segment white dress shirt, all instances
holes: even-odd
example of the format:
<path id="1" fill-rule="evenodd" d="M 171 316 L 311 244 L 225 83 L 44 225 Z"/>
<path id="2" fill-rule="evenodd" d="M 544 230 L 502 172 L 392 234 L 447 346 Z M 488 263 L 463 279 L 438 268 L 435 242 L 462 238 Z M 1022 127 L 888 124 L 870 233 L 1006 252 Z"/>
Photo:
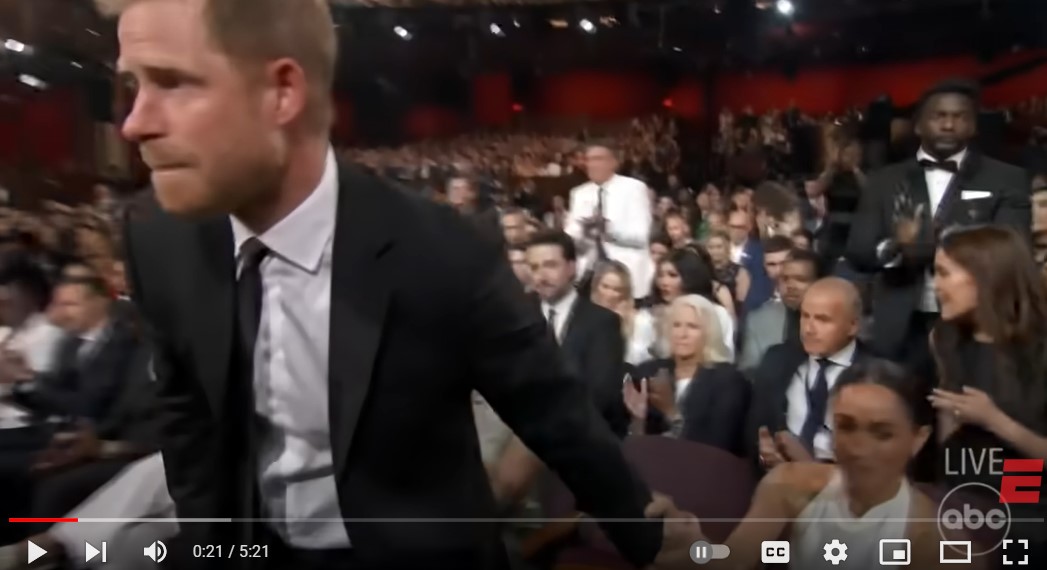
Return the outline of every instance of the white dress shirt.
<path id="1" fill-rule="evenodd" d="M 608 258 L 620 262 L 629 269 L 635 297 L 640 298 L 647 296 L 654 274 L 654 265 L 649 252 L 649 243 L 652 221 L 651 206 L 646 184 L 634 178 L 619 175 L 615 175 L 601 185 L 589 182 L 572 189 L 564 231 L 573 238 L 579 249 L 578 277 L 582 278 L 593 268 L 598 256 L 595 240 L 586 234 L 581 220 L 593 217 L 599 204 L 599 189 L 603 187 L 603 215 L 607 222 L 603 242 L 604 250 Z"/>
<path id="2" fill-rule="evenodd" d="M 551 304 L 543 301 L 541 306 L 543 314 L 552 327 L 558 342 L 562 342 L 566 326 L 569 320 L 574 307 L 574 303 L 579 296 L 572 286 L 567 294 L 557 301 Z M 555 316 L 551 314 L 551 311 L 555 312 Z"/>
<path id="3" fill-rule="evenodd" d="M 338 176 L 334 153 L 329 148 L 324 172 L 317 188 L 293 212 L 257 238 L 271 251 L 260 267 L 263 286 L 263 301 L 254 358 L 254 395 L 256 411 L 269 425 L 260 444 L 258 463 L 259 490 L 266 518 L 286 520 L 271 526 L 289 546 L 308 549 L 346 548 L 350 541 L 343 523 L 334 476 L 330 433 L 328 371 L 332 250 L 338 195 Z M 238 261 L 242 245 L 255 235 L 235 218 L 231 218 Z"/>
<path id="4" fill-rule="evenodd" d="M 929 168 L 924 170 L 930 209 L 929 215 L 933 220 L 955 174 L 946 170 L 935 168 Z M 936 313 L 940 311 L 936 295 L 933 288 L 933 268 L 929 268 L 925 277 L 918 309 L 923 312 Z M 952 161 L 961 167 L 968 151 L 964 149 L 946 159 L 946 161 Z M 938 161 L 921 147 L 917 153 L 917 160 L 929 160 L 937 162 Z M 894 267 L 902 262 L 899 256 L 885 264 L 885 267 Z M 878 255 L 887 245 L 886 240 L 878 246 Z"/>
<path id="5" fill-rule="evenodd" d="M 58 327 L 50 323 L 45 314 L 39 313 L 31 316 L 18 328 L 0 327 L 0 348 L 22 354 L 28 368 L 37 374 L 51 371 L 55 367 L 58 346 L 65 333 Z M 0 401 L 0 429 L 27 427 L 30 414 L 21 408 Z M 0 397 L 7 395 L 11 388 L 7 386 L 0 386 Z"/>
<path id="6" fill-rule="evenodd" d="M 801 434 L 808 412 L 808 390 L 812 389 L 817 376 L 819 356 L 809 356 L 806 362 L 797 369 L 786 392 L 787 404 L 786 422 L 789 431 L 798 436 Z M 848 345 L 838 352 L 828 357 L 829 362 L 826 377 L 828 389 L 832 390 L 841 372 L 853 363 L 856 347 L 855 341 L 851 341 Z M 832 446 L 833 436 L 829 427 L 832 423 L 832 410 L 828 407 L 823 425 L 814 436 L 813 448 L 815 459 L 833 459 L 834 455 Z"/>

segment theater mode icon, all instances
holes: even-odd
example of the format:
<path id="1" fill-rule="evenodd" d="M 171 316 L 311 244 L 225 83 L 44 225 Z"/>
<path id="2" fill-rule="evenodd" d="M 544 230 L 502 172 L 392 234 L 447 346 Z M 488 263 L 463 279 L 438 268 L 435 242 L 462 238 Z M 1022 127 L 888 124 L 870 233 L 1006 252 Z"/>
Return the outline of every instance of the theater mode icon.
<path id="1" fill-rule="evenodd" d="M 788 564 L 790 561 L 790 545 L 788 541 L 763 541 L 761 547 L 761 562 L 765 564 Z"/>
<path id="2" fill-rule="evenodd" d="M 941 540 L 939 543 L 939 559 L 941 564 L 972 564 L 972 541 L 957 541 Z"/>

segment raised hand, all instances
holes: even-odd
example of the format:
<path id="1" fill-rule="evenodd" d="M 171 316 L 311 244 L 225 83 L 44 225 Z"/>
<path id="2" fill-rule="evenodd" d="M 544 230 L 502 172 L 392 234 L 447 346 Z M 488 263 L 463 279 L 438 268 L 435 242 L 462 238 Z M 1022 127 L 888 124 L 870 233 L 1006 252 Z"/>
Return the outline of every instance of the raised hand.
<path id="1" fill-rule="evenodd" d="M 638 390 L 632 378 L 627 375 L 623 384 L 623 402 L 633 419 L 642 421 L 646 419 L 648 411 L 648 383 L 647 379 L 641 379 L 640 386 Z"/>
<path id="2" fill-rule="evenodd" d="M 899 245 L 908 245 L 915 242 L 921 228 L 925 204 L 914 204 L 911 193 L 903 191 L 896 194 L 893 205 L 894 239 Z"/>
<path id="3" fill-rule="evenodd" d="M 781 452 L 774 438 L 769 430 L 766 426 L 761 426 L 758 431 L 758 452 L 761 465 L 769 470 L 789 460 Z"/>

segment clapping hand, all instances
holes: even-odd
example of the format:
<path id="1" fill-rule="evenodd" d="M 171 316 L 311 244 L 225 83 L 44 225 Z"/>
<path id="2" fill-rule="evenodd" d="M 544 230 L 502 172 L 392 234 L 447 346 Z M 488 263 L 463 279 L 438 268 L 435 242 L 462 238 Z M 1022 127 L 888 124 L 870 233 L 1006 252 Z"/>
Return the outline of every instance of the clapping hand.
<path id="1" fill-rule="evenodd" d="M 15 351 L 5 350 L 0 356 L 0 385 L 7 384 L 13 384 L 18 382 L 31 380 L 33 377 L 33 372 L 28 366 L 22 354 Z"/>
<path id="2" fill-rule="evenodd" d="M 669 497 L 656 493 L 652 501 L 645 510 L 645 517 L 650 518 L 660 518 L 664 520 L 662 547 L 649 570 L 663 570 L 690 569 L 694 567 L 694 563 L 690 557 L 690 548 L 693 543 L 705 539 L 698 520 L 693 514 L 678 509 Z"/>
<path id="3" fill-rule="evenodd" d="M 790 432 L 783 430 L 772 435 L 767 426 L 761 426 L 758 432 L 758 448 L 760 463 L 769 470 L 783 463 L 790 462 L 814 461 L 813 457 L 804 445 Z"/>
<path id="4" fill-rule="evenodd" d="M 95 431 L 89 424 L 78 424 L 74 431 L 57 433 L 53 438 L 48 448 L 38 456 L 36 462 L 33 466 L 33 471 L 53 471 L 82 464 L 101 457 L 102 444 Z"/>
<path id="5" fill-rule="evenodd" d="M 894 202 L 894 233 L 893 238 L 898 245 L 909 245 L 915 242 L 921 228 L 925 204 L 921 203 L 914 206 L 911 195 L 907 192 L 899 192 L 896 196 Z"/>
<path id="6" fill-rule="evenodd" d="M 958 393 L 940 389 L 934 389 L 932 395 L 927 397 L 935 409 L 951 412 L 958 422 L 976 425 L 989 430 L 1005 415 L 985 392 L 975 388 L 964 386 L 962 393 Z"/>
<path id="7" fill-rule="evenodd" d="M 648 384 L 647 379 L 642 379 L 639 388 L 637 388 L 631 377 L 627 374 L 623 383 L 623 402 L 633 419 L 642 421 L 646 419 L 648 410 Z"/>

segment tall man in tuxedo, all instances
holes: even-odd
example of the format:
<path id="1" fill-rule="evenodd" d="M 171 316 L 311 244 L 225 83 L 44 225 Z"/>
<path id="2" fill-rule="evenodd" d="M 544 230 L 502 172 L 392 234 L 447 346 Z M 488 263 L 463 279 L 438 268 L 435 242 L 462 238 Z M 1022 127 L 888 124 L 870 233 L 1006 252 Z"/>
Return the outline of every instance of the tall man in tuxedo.
<path id="1" fill-rule="evenodd" d="M 628 430 L 628 417 L 622 401 L 621 389 L 624 372 L 624 339 L 619 316 L 612 311 L 595 304 L 587 297 L 579 294 L 575 288 L 577 257 L 573 241 L 566 233 L 558 231 L 549 231 L 535 235 L 528 246 L 527 256 L 531 270 L 533 289 L 541 300 L 541 308 L 560 346 L 568 366 L 574 374 L 586 382 L 595 406 L 617 435 L 624 437 Z"/>
<path id="2" fill-rule="evenodd" d="M 933 378 L 933 364 L 928 348 L 928 333 L 940 316 L 932 284 L 933 259 L 940 232 L 952 226 L 993 223 L 1007 225 L 1027 236 L 1030 230 L 1029 184 L 1023 171 L 983 155 L 970 146 L 975 137 L 978 111 L 977 88 L 964 82 L 946 82 L 936 86 L 923 95 L 917 109 L 916 132 L 922 145 L 914 158 L 872 173 L 862 193 L 847 245 L 847 258 L 859 271 L 874 273 L 872 342 L 878 354 L 907 363 L 914 372 L 925 378 Z"/>
<path id="3" fill-rule="evenodd" d="M 616 174 L 619 164 L 617 151 L 610 143 L 600 142 L 591 144 L 585 150 L 585 162 L 589 181 L 573 189 L 570 194 L 569 209 L 564 229 L 574 239 L 580 256 L 578 271 L 582 293 L 587 295 L 594 267 L 597 262 L 609 259 L 619 261 L 629 269 L 636 299 L 647 297 L 654 275 L 654 266 L 648 251 L 652 220 L 651 206 L 646 184 L 637 179 Z"/>
<path id="4" fill-rule="evenodd" d="M 155 191 L 126 227 L 127 268 L 136 301 L 150 326 L 164 435 L 161 444 L 168 486 L 180 518 L 262 518 L 262 523 L 185 524 L 186 544 L 269 544 L 268 560 L 240 560 L 248 568 L 501 568 L 506 561 L 497 526 L 482 522 L 496 513 L 480 456 L 470 394 L 476 389 L 523 442 L 566 481 L 584 510 L 598 518 L 636 521 L 603 524 L 610 538 L 633 564 L 647 565 L 667 546 L 689 546 L 691 537 L 642 519 L 652 495 L 627 464 L 612 433 L 587 402 L 582 383 L 564 370 L 546 322 L 515 281 L 502 249 L 456 213 L 339 164 L 328 140 L 337 44 L 329 9 L 325 0 L 99 0 L 109 13 L 119 13 L 119 71 L 138 88 L 122 134 L 140 145 Z"/>

